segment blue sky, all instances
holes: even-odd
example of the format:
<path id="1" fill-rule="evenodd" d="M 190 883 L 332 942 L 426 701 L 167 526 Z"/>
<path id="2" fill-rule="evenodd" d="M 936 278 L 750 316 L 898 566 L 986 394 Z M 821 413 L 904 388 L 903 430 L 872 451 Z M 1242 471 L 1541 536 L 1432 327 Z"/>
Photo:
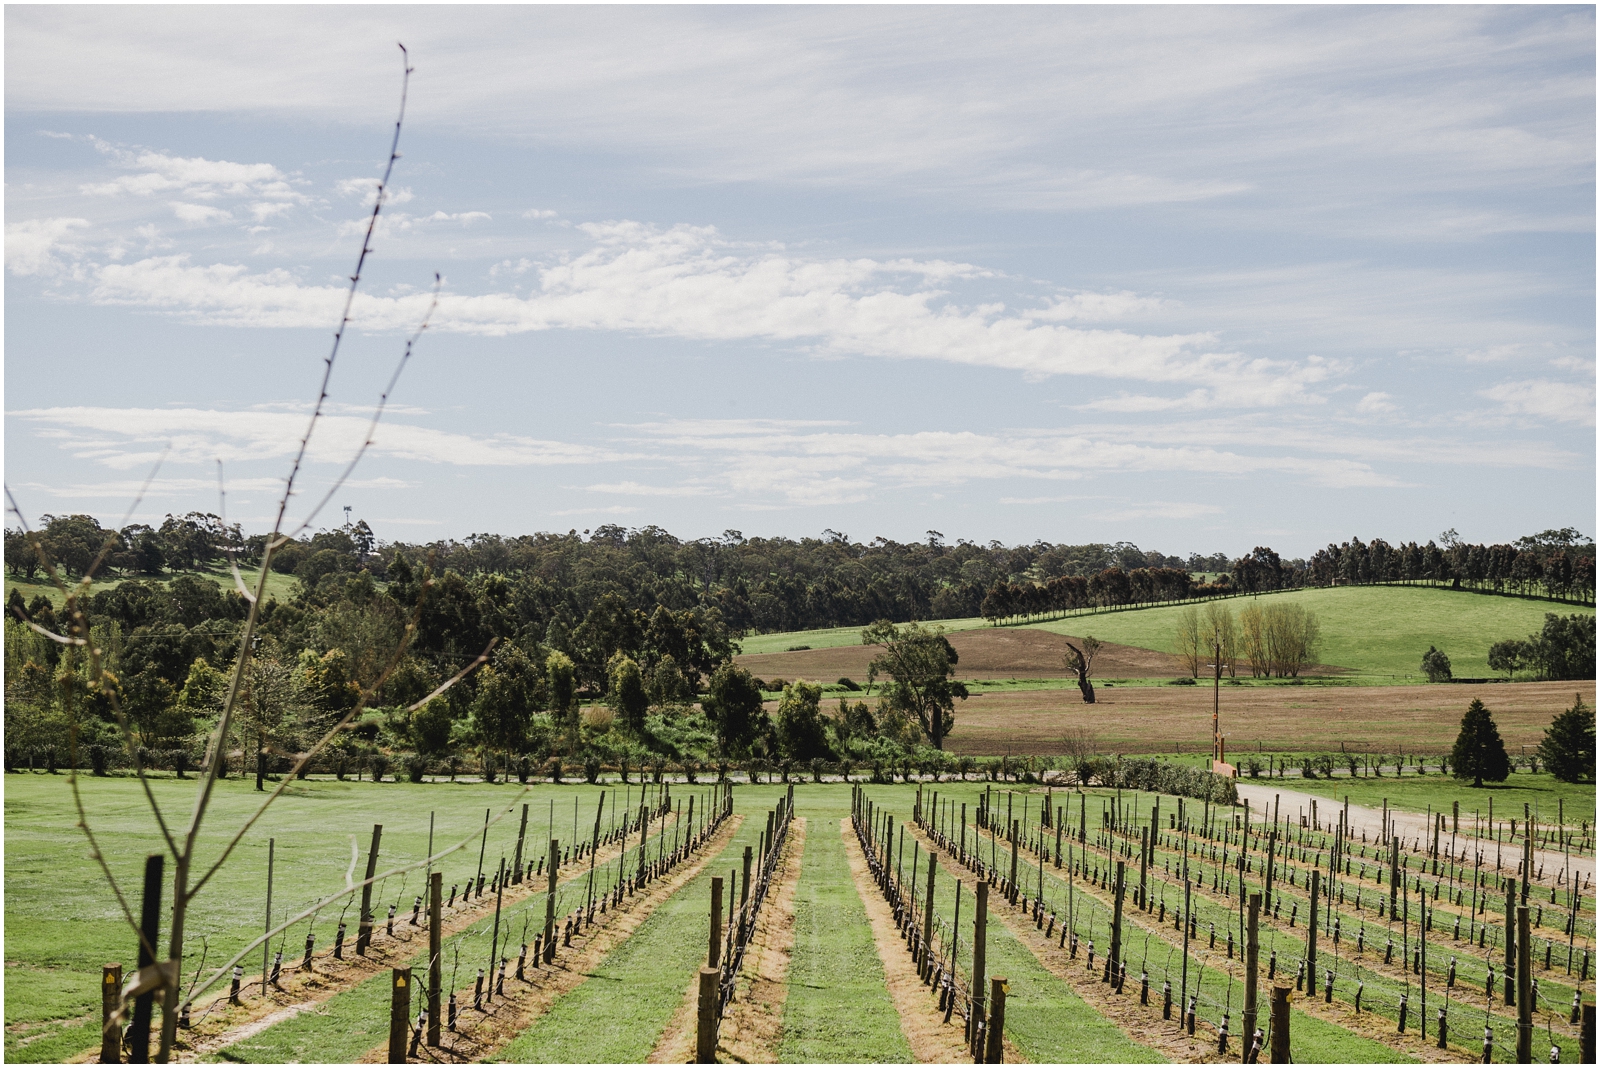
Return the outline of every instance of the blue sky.
<path id="1" fill-rule="evenodd" d="M 1593 533 L 1595 472 L 1594 10 L 1590 7 L 167 8 L 10 7 L 6 10 L 6 480 L 31 516 L 82 510 L 118 522 L 157 456 L 167 456 L 138 518 L 218 508 L 216 461 L 224 462 L 229 519 L 262 529 L 309 410 L 397 111 L 401 39 L 416 66 L 399 161 L 295 515 L 322 496 L 364 432 L 370 411 L 441 273 L 444 294 L 367 459 L 317 523 L 354 515 L 395 541 L 656 523 L 682 536 L 845 533 L 857 537 L 1133 542 L 1170 553 L 1243 551 L 1262 543 L 1294 556 L 1347 537 L 1504 539 L 1565 524 Z"/>

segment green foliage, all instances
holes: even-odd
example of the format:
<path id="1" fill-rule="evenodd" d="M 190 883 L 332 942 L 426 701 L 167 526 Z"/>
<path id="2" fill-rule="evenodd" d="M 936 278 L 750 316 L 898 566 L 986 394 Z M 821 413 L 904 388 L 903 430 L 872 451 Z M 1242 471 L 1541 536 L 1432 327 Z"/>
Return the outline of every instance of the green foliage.
<path id="1" fill-rule="evenodd" d="M 786 688 L 780 701 L 777 718 L 777 730 L 780 753 L 787 759 L 799 762 L 805 762 L 828 754 L 823 722 L 820 713 L 821 685 L 797 681 Z"/>
<path id="2" fill-rule="evenodd" d="M 1595 675 L 1596 655 L 1596 616 L 1575 614 L 1566 616 L 1546 613 L 1541 631 L 1529 639 L 1529 660 L 1542 678 L 1556 680 L 1594 679 Z"/>
<path id="3" fill-rule="evenodd" d="M 762 695 L 758 684 L 748 671 L 729 662 L 718 668 L 711 677 L 709 692 L 702 702 L 702 707 L 713 725 L 719 750 L 725 756 L 741 756 L 746 752 L 757 733 L 759 722 L 764 717 Z"/>
<path id="4" fill-rule="evenodd" d="M 1505 672 L 1509 681 L 1514 678 L 1516 671 L 1528 664 L 1529 644 L 1512 638 L 1495 643 L 1490 646 L 1487 659 L 1488 665 L 1492 670 Z"/>
<path id="5" fill-rule="evenodd" d="M 939 627 L 926 628 L 915 622 L 899 627 L 887 620 L 880 620 L 862 631 L 862 644 L 879 646 L 882 651 L 871 661 L 868 681 L 887 674 L 891 681 L 885 686 L 882 700 L 885 710 L 902 713 L 912 719 L 936 749 L 942 748 L 944 738 L 954 726 L 954 702 L 968 697 L 967 687 L 952 678 L 959 657 Z"/>
<path id="6" fill-rule="evenodd" d="M 1449 658 L 1441 651 L 1431 645 L 1421 660 L 1421 669 L 1431 683 L 1449 682 L 1452 677 L 1451 664 Z"/>
<path id="7" fill-rule="evenodd" d="M 1474 786 L 1480 786 L 1485 782 L 1504 782 L 1510 773 L 1511 766 L 1502 740 L 1490 712 L 1479 699 L 1474 698 L 1462 720 L 1460 731 L 1451 753 L 1450 761 L 1455 777 L 1464 780 L 1471 779 Z"/>
<path id="8" fill-rule="evenodd" d="M 1554 777 L 1563 782 L 1582 782 L 1593 781 L 1595 776 L 1595 712 L 1583 700 L 1581 695 L 1577 695 L 1574 705 L 1555 716 L 1539 747 L 1539 756 Z"/>
<path id="9" fill-rule="evenodd" d="M 643 679 L 636 661 L 621 652 L 614 654 L 609 664 L 610 686 L 609 700 L 625 730 L 637 737 L 643 732 L 650 699 L 645 690 Z"/>

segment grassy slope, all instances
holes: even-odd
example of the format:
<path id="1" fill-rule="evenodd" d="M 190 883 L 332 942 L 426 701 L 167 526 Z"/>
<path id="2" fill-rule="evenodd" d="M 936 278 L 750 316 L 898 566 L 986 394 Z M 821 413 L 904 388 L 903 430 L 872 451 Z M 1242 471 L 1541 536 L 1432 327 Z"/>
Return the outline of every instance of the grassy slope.
<path id="1" fill-rule="evenodd" d="M 1486 654 L 1490 643 L 1505 638 L 1520 638 L 1541 628 L 1545 612 L 1593 614 L 1593 610 L 1558 603 L 1425 587 L 1381 586 L 1299 590 L 1267 596 L 1269 603 L 1299 603 L 1318 614 L 1323 640 L 1321 661 L 1390 683 L 1418 677 L 1421 657 L 1431 643 L 1449 654 L 1456 676 L 1490 677 Z M 1029 625 L 1056 632 L 1079 635 L 1088 632 L 1106 641 L 1172 652 L 1176 618 L 1183 606 L 1167 606 L 1081 615 Z M 752 636 L 741 640 L 744 653 L 780 652 L 801 644 L 818 650 L 859 643 L 861 627 L 849 627 Z M 981 618 L 938 621 L 948 631 L 970 630 L 987 625 Z M 1249 602 L 1242 597 L 1224 601 L 1236 614 Z"/>
<path id="2" fill-rule="evenodd" d="M 556 1001 L 553 1008 L 502 1050 L 496 1060 L 512 1063 L 607 1063 L 644 1061 L 679 1008 L 706 954 L 706 912 L 711 878 L 731 866 L 746 844 L 755 845 L 765 824 L 761 816 L 777 798 L 777 787 L 736 790 L 736 809 L 747 817 L 729 845 L 702 872 L 656 909 L 634 935 L 608 955 L 588 980 Z"/>
<path id="3" fill-rule="evenodd" d="M 191 572 L 165 572 L 159 576 L 125 578 L 121 577 L 98 580 L 91 583 L 91 594 L 114 588 L 122 583 L 136 578 L 142 581 L 168 581 L 182 574 L 192 574 L 197 577 L 211 580 L 226 590 L 237 589 L 232 573 L 226 566 L 216 569 Z M 8 574 L 5 579 L 5 596 L 9 597 L 12 588 L 18 589 L 25 600 L 31 601 L 35 596 L 43 594 L 58 608 L 64 601 L 63 594 L 42 574 L 31 580 Z M 285 603 L 293 599 L 299 589 L 298 580 L 292 576 L 273 572 L 268 574 L 267 595 Z M 241 576 L 253 591 L 258 572 L 241 564 Z"/>
<path id="4" fill-rule="evenodd" d="M 1492 642 L 1505 638 L 1521 638 L 1541 628 L 1545 612 L 1593 614 L 1591 610 L 1547 602 L 1432 588 L 1385 586 L 1301 590 L 1262 597 L 1262 604 L 1297 603 L 1316 613 L 1322 629 L 1321 661 L 1367 676 L 1391 676 L 1383 682 L 1419 678 L 1421 657 L 1431 643 L 1450 656 L 1456 676 L 1490 677 L 1486 651 Z M 1104 640 L 1172 652 L 1174 632 L 1181 607 L 1173 606 L 1077 617 L 1041 624 L 1041 629 L 1080 635 L 1087 631 Z M 1224 601 L 1237 615 L 1250 601 L 1244 597 Z"/>
<path id="5" fill-rule="evenodd" d="M 109 960 L 131 965 L 135 944 L 78 831 L 65 776 L 16 774 L 6 778 L 6 1060 L 60 1060 L 97 1042 L 99 965 Z M 198 964 L 202 935 L 210 940 L 210 962 L 226 960 L 261 929 L 267 837 L 277 837 L 274 909 L 301 909 L 342 886 L 354 836 L 364 853 L 374 820 L 385 824 L 381 860 L 399 863 L 425 855 L 430 811 L 436 812 L 436 850 L 463 838 L 477 839 L 487 805 L 498 810 L 516 797 L 515 786 L 310 781 L 293 785 L 237 849 L 232 860 L 203 891 L 192 912 L 185 971 L 191 975 Z M 134 780 L 83 778 L 85 803 L 121 887 L 136 889 L 143 856 L 160 844 Z M 214 860 L 227 835 L 260 801 L 250 782 L 231 778 L 218 784 L 211 815 L 201 834 L 201 862 Z M 592 820 L 597 787 L 541 785 L 531 793 L 530 840 L 548 840 L 549 801 L 556 800 L 555 836 L 570 838 L 573 797 Z M 193 804 L 194 780 L 153 779 L 153 788 L 171 819 L 181 819 Z M 514 815 L 489 828 L 486 867 L 514 850 L 518 822 Z M 462 882 L 476 870 L 477 851 L 469 848 L 444 860 L 445 883 Z M 422 884 L 420 872 L 379 889 L 377 902 L 409 901 Z M 337 909 L 318 924 L 319 945 L 325 948 L 337 918 Z M 289 931 L 288 946 L 303 946 L 305 926 Z"/>
<path id="6" fill-rule="evenodd" d="M 840 788 L 823 794 L 813 790 L 797 793 L 797 810 L 808 818 L 807 842 L 796 898 L 795 937 L 779 1058 L 787 1063 L 842 1062 L 909 1063 L 912 1054 L 899 1026 L 899 1018 L 886 989 L 884 972 L 861 898 L 854 888 L 839 828 L 839 820 L 848 813 L 849 792 Z"/>

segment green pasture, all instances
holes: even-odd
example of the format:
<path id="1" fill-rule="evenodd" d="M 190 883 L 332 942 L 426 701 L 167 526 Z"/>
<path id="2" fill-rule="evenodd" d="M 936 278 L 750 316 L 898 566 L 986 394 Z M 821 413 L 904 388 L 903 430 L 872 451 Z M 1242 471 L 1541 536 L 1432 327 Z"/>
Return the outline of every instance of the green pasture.
<path id="1" fill-rule="evenodd" d="M 1307 589 L 1265 595 L 1262 603 L 1296 603 L 1317 614 L 1322 640 L 1319 661 L 1383 683 L 1423 681 L 1419 662 L 1431 644 L 1449 655 L 1455 676 L 1493 677 L 1486 660 L 1490 643 L 1507 638 L 1522 638 L 1541 629 L 1546 612 L 1592 614 L 1593 610 L 1551 602 L 1429 587 L 1375 586 Z M 1181 606 L 1165 606 L 1126 611 L 1113 611 L 1035 624 L 1044 630 L 1079 635 L 1091 633 L 1102 640 L 1175 653 L 1174 638 Z M 1238 613 L 1253 599 L 1240 596 L 1219 602 Z"/>
<path id="2" fill-rule="evenodd" d="M 1546 612 L 1593 614 L 1593 609 L 1547 601 L 1421 586 L 1365 586 L 1306 589 L 1261 595 L 1264 602 L 1301 604 L 1318 615 L 1322 639 L 1320 662 L 1345 669 L 1363 681 L 1386 684 L 1423 681 L 1419 662 L 1430 644 L 1449 655 L 1455 676 L 1493 677 L 1486 658 L 1489 645 L 1504 638 L 1522 638 L 1541 629 Z M 1081 613 L 1059 619 L 1017 624 L 1069 635 L 1091 634 L 1105 641 L 1174 653 L 1177 618 L 1185 604 Z M 817 650 L 855 644 L 860 642 L 860 626 L 748 636 L 740 641 L 745 654 L 781 652 L 803 645 Z M 936 621 L 948 632 L 976 629 L 989 624 L 980 618 Z M 1220 601 L 1238 614 L 1253 599 L 1237 596 Z M 1068 685 L 1070 680 L 1052 681 L 1048 685 Z"/>
<path id="3" fill-rule="evenodd" d="M 90 596 L 105 590 L 112 589 L 127 581 L 164 582 L 185 574 L 212 581 L 225 590 L 235 590 L 237 586 L 231 570 L 224 566 L 210 569 L 198 569 L 192 572 L 164 572 L 158 576 L 122 576 L 97 579 L 90 584 Z M 12 589 L 17 589 L 26 602 L 41 594 L 46 596 L 57 609 L 64 603 L 64 596 L 46 575 L 40 574 L 31 579 L 7 573 L 5 580 L 5 596 L 9 598 Z M 299 591 L 299 582 L 293 576 L 269 571 L 265 593 L 283 603 L 290 602 Z M 248 587 L 252 590 L 260 572 L 254 568 L 248 568 L 241 562 L 240 573 Z M 76 580 L 67 580 L 69 588 L 76 589 Z"/>

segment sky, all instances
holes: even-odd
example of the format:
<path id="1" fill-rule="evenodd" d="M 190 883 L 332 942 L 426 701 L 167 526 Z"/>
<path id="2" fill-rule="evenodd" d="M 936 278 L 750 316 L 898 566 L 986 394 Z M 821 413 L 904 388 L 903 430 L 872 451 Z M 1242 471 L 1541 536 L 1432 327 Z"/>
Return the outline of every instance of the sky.
<path id="1" fill-rule="evenodd" d="M 1593 7 L 89 7 L 9 5 L 5 14 L 5 481 L 27 517 L 85 512 L 108 524 L 218 511 L 250 532 L 269 528 L 321 381 L 401 104 L 403 41 L 413 68 L 397 160 L 288 519 L 318 528 L 363 518 L 384 541 L 658 525 L 681 537 L 846 534 L 855 540 L 1124 541 L 1178 555 L 1272 547 L 1292 557 L 1347 538 L 1500 540 L 1567 525 L 1593 535 L 1595 512 L 1595 13 Z M 440 294 L 359 466 L 338 484 L 430 303 L 437 273 Z"/>

